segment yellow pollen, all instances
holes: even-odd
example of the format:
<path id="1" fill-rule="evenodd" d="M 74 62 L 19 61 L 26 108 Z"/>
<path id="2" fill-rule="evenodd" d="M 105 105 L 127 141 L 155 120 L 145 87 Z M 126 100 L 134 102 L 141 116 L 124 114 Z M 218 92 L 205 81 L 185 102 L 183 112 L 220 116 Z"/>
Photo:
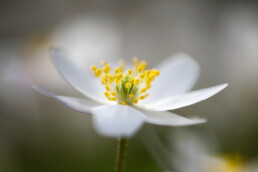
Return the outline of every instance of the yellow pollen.
<path id="1" fill-rule="evenodd" d="M 107 63 L 106 61 L 101 61 L 101 63 L 104 67 Z"/>
<path id="2" fill-rule="evenodd" d="M 144 87 L 141 91 L 141 93 L 145 93 L 147 89 L 145 88 Z"/>
<path id="3" fill-rule="evenodd" d="M 110 87 L 108 86 L 106 86 L 106 90 L 109 91 L 110 91 Z"/>
<path id="4" fill-rule="evenodd" d="M 116 93 L 112 91 L 111 94 L 111 95 L 116 96 Z"/>
<path id="5" fill-rule="evenodd" d="M 155 79 L 161 73 L 155 69 L 147 70 L 147 63 L 144 61 L 140 61 L 136 58 L 133 59 L 134 66 L 133 68 L 124 70 L 125 68 L 125 61 L 120 61 L 118 67 L 111 70 L 111 66 L 106 62 L 102 60 L 102 67 L 98 68 L 94 65 L 91 66 L 91 70 L 92 70 L 96 77 L 98 77 L 105 88 L 104 94 L 107 99 L 111 101 L 115 101 L 122 105 L 130 105 L 135 104 L 141 101 L 149 96 L 149 93 L 145 93 L 151 88 L 152 83 Z"/>
<path id="6" fill-rule="evenodd" d="M 116 97 L 112 97 L 111 99 L 112 101 L 116 101 Z"/>
<path id="7" fill-rule="evenodd" d="M 119 77 L 120 80 L 123 76 L 123 73 L 119 73 L 118 77 Z"/>
<path id="8" fill-rule="evenodd" d="M 142 66 L 139 66 L 138 68 L 138 72 L 141 73 L 143 69 Z"/>
<path id="9" fill-rule="evenodd" d="M 129 98 L 132 99 L 134 96 L 134 94 L 129 94 Z"/>
<path id="10" fill-rule="evenodd" d="M 102 73 L 101 69 L 98 68 L 96 71 L 98 75 L 101 75 Z"/>
<path id="11" fill-rule="evenodd" d="M 150 76 L 152 82 L 154 80 L 156 76 L 153 74 Z"/>
<path id="12" fill-rule="evenodd" d="M 147 70 L 146 73 L 146 75 L 150 75 L 151 71 L 152 70 Z"/>
<path id="13" fill-rule="evenodd" d="M 133 103 L 137 104 L 135 103 L 138 103 L 138 99 L 134 99 L 133 102 Z"/>
<path id="14" fill-rule="evenodd" d="M 115 74 L 117 74 L 121 71 L 120 70 L 119 68 L 115 68 Z"/>
<path id="15" fill-rule="evenodd" d="M 141 74 L 140 77 L 142 80 L 145 76 L 145 74 Z"/>
<path id="16" fill-rule="evenodd" d="M 107 66 L 103 67 L 103 69 L 102 69 L 104 73 L 108 73 L 110 70 L 110 66 L 109 65 L 105 65 Z"/>
<path id="17" fill-rule="evenodd" d="M 138 78 L 134 80 L 134 84 L 137 85 L 139 85 L 139 81 L 140 82 Z"/>
<path id="18" fill-rule="evenodd" d="M 120 79 L 116 78 L 115 82 L 118 86 L 119 82 L 119 80 Z"/>
<path id="19" fill-rule="evenodd" d="M 131 69 L 127 69 L 129 70 L 127 71 L 130 76 L 132 74 L 132 70 Z"/>
<path id="20" fill-rule="evenodd" d="M 126 83 L 125 87 L 128 89 L 130 88 L 130 83 Z"/>
<path id="21" fill-rule="evenodd" d="M 108 97 L 110 96 L 109 92 L 105 91 L 104 94 L 107 98 Z"/>
<path id="22" fill-rule="evenodd" d="M 99 77 L 99 75 L 97 71 L 94 72 L 94 73 L 96 77 Z"/>
<path id="23" fill-rule="evenodd" d="M 140 96 L 139 100 L 140 98 L 141 100 L 145 98 L 145 96 Z"/>
<path id="24" fill-rule="evenodd" d="M 151 81 L 151 80 L 150 76 L 147 80 L 146 78 L 146 83 L 145 81 L 146 85 L 150 85 Z"/>
<path id="25" fill-rule="evenodd" d="M 91 68 L 93 71 L 96 71 L 97 67 L 94 65 L 92 65 Z"/>

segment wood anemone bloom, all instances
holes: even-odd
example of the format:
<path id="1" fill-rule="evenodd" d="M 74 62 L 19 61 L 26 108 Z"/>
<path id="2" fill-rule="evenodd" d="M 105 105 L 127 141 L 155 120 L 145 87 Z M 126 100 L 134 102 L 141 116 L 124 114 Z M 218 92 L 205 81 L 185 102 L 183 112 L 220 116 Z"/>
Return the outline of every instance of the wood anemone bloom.
<path id="1" fill-rule="evenodd" d="M 186 118 L 167 111 L 172 110 L 191 105 L 204 100 L 214 95 L 229 85 L 227 83 L 195 91 L 189 92 L 197 80 L 199 73 L 199 66 L 193 59 L 186 54 L 181 53 L 169 58 L 157 65 L 155 69 L 147 70 L 147 62 L 136 59 L 133 60 L 134 64 L 130 69 L 123 61 L 112 71 L 112 66 L 106 62 L 102 62 L 102 69 L 93 65 L 86 70 L 82 70 L 72 62 L 64 50 L 56 48 L 51 48 L 51 55 L 54 63 L 57 69 L 65 80 L 78 91 L 85 95 L 85 99 L 63 96 L 59 96 L 51 93 L 38 86 L 33 86 L 34 89 L 47 96 L 54 99 L 69 108 L 82 113 L 92 115 L 93 123 L 96 130 L 102 135 L 110 137 L 122 137 L 127 138 L 133 136 L 141 127 L 145 122 L 158 125 L 173 126 L 183 126 L 199 124 L 206 122 L 206 119 L 194 118 Z"/>

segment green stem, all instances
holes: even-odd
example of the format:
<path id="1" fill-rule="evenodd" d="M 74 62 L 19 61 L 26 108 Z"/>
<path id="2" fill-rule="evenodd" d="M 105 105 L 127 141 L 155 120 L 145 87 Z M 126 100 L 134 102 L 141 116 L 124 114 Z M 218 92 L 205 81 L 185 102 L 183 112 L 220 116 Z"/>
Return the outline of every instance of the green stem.
<path id="1" fill-rule="evenodd" d="M 126 153 L 127 143 L 127 139 L 124 138 L 120 138 L 118 141 L 117 151 L 116 160 L 116 165 L 115 172 L 123 172 L 123 170 L 125 159 Z"/>

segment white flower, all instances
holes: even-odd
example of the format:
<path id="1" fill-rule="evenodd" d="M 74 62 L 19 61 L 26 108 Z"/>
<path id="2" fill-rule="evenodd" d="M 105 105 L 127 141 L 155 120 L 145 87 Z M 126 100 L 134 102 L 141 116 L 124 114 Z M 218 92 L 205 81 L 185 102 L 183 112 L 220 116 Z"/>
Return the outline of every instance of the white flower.
<path id="1" fill-rule="evenodd" d="M 104 76 L 109 73 L 111 67 L 104 62 L 103 67 L 103 75 L 101 75 L 102 71 L 93 66 L 92 69 L 97 77 L 94 76 L 92 71 L 84 71 L 67 58 L 65 50 L 53 48 L 51 54 L 56 67 L 65 80 L 69 83 L 77 90 L 88 98 L 82 99 L 72 97 L 60 96 L 55 95 L 37 86 L 33 86 L 37 91 L 58 101 L 69 108 L 82 113 L 88 114 L 92 114 L 94 127 L 100 134 L 111 137 L 130 137 L 140 129 L 144 122 L 160 125 L 173 126 L 183 126 L 203 123 L 207 120 L 198 118 L 189 119 L 167 111 L 173 110 L 199 102 L 208 98 L 214 95 L 226 87 L 229 84 L 223 84 L 191 92 L 187 92 L 192 88 L 198 77 L 199 71 L 199 65 L 191 58 L 185 54 L 179 54 L 175 57 L 168 59 L 156 67 L 157 70 L 145 70 L 147 63 L 135 61 L 137 69 L 130 72 L 135 72 L 130 74 L 135 77 L 128 77 L 130 70 L 125 73 L 121 73 L 124 67 L 122 63 L 116 70 L 116 74 L 112 74 L 114 82 L 110 85 L 98 79 L 105 80 Z M 132 89 L 132 87 L 137 90 L 129 93 L 135 93 L 129 97 L 128 93 L 123 92 L 127 89 Z M 149 81 L 140 74 L 147 74 L 145 75 L 154 74 Z M 133 78 L 140 81 L 128 81 Z M 109 85 L 111 88 L 104 88 Z M 147 90 L 150 93 L 146 94 Z M 155 81 L 151 84 L 155 78 Z"/>
<path id="2" fill-rule="evenodd" d="M 148 130 L 145 130 L 142 136 L 142 140 L 145 145 L 157 162 L 165 172 L 217 172 L 254 172 L 258 171 L 258 165 L 257 160 L 246 161 L 244 157 L 239 154 L 233 153 L 218 153 L 220 151 L 215 149 L 218 147 L 214 145 L 214 140 L 210 139 L 205 141 L 198 135 L 192 132 L 181 130 L 178 132 L 173 133 L 169 139 L 165 141 L 160 139 L 161 134 L 152 128 L 148 128 Z"/>

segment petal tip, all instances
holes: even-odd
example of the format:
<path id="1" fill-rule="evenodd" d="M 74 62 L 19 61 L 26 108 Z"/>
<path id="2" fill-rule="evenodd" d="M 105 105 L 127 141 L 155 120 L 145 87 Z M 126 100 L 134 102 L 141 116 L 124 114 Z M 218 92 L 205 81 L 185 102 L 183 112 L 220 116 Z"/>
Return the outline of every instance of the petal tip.
<path id="1" fill-rule="evenodd" d="M 41 87 L 36 85 L 31 85 L 33 86 L 31 87 L 40 93 L 46 96 L 51 97 L 53 96 L 53 94 L 47 91 Z"/>

